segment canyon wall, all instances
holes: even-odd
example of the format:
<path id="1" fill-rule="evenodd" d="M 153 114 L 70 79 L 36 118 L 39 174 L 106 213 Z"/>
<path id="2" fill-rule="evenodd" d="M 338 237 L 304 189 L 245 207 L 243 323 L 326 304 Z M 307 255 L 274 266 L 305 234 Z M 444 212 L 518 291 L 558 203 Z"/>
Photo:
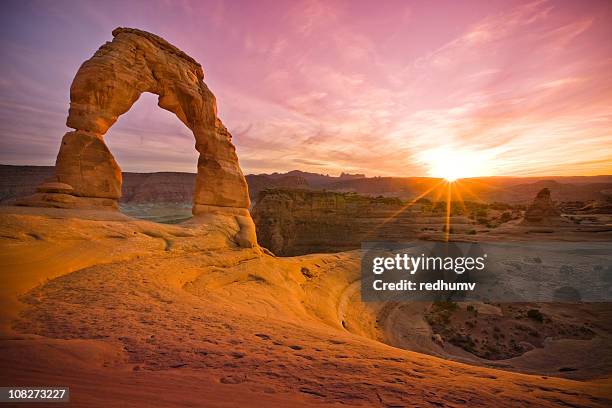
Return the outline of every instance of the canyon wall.
<path id="1" fill-rule="evenodd" d="M 394 198 L 361 196 L 356 194 L 294 189 L 270 189 L 261 191 L 252 211 L 258 234 L 258 241 L 260 245 L 269 249 L 276 254 L 287 256 L 317 252 L 333 252 L 360 248 L 361 241 L 392 240 L 406 240 L 413 236 L 419 227 L 415 221 L 413 208 L 405 208 L 401 200 Z"/>

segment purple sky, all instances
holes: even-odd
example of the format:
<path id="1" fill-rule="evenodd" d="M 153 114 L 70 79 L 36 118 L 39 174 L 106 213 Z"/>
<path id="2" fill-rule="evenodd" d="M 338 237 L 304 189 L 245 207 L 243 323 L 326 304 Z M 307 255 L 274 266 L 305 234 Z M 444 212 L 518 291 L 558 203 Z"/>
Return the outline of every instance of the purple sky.
<path id="1" fill-rule="evenodd" d="M 0 5 L 0 164 L 53 164 L 65 126 L 71 81 L 78 68 L 103 42 L 112 40 L 111 31 L 118 26 L 135 27 L 158 34 L 203 63 L 206 83 L 217 96 L 220 116 L 233 135 L 244 173 L 298 169 L 335 174 L 344 171 L 403 176 L 439 175 L 440 169 L 457 168 L 461 176 L 492 175 L 523 175 L 612 174 L 612 1 L 591 1 L 279 1 L 3 1 Z M 129 112 L 121 117 L 104 137 L 124 171 L 195 171 L 196 159 L 193 136 L 175 116 L 157 107 L 155 95 L 144 94 Z"/>

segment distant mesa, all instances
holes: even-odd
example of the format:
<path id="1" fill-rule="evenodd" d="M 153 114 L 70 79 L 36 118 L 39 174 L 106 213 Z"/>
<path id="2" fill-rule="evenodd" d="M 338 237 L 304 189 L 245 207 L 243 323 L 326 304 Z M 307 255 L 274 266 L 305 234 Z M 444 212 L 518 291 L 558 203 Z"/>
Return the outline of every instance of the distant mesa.
<path id="1" fill-rule="evenodd" d="M 558 202 L 556 208 L 566 214 L 612 214 L 612 176 L 577 176 L 575 177 L 558 177 L 555 182 L 548 179 L 512 177 L 472 179 L 461 180 L 461 188 L 474 194 L 469 194 L 469 200 L 480 200 L 487 203 L 505 203 L 513 205 L 528 205 L 532 203 L 535 195 L 544 187 L 549 188 L 551 194 Z M 271 188 L 287 188 L 321 190 L 341 192 L 353 192 L 363 195 L 397 197 L 403 200 L 411 200 L 422 195 L 430 200 L 435 200 L 439 195 L 436 186 L 438 179 L 422 177 L 367 177 L 361 178 L 359 174 L 351 174 L 349 178 L 338 176 L 332 176 L 295 170 L 287 173 L 253 174 L 245 176 L 251 201 L 255 202 L 260 191 Z M 193 203 L 197 173 L 164 172 L 150 173 L 122 173 L 120 204 L 157 203 L 180 203 L 183 208 Z M 10 205 L 22 197 L 34 194 L 38 186 L 46 181 L 57 181 L 54 166 L 16 166 L 0 164 L 0 203 Z"/>
<path id="2" fill-rule="evenodd" d="M 247 175 L 246 178 L 249 188 L 249 192 L 253 201 L 255 201 L 260 191 L 272 188 L 288 188 L 307 189 L 311 188 L 310 184 L 305 177 L 297 175 L 284 175 L 280 176 L 262 175 Z"/>
<path id="3" fill-rule="evenodd" d="M 36 193 L 19 201 L 18 205 L 77 209 L 118 210 L 117 202 L 121 195 L 122 173 L 104 140 L 103 136 L 119 117 L 130 109 L 144 91 L 159 95 L 158 106 L 175 114 L 193 133 L 199 155 L 193 202 L 193 214 L 211 217 L 218 215 L 233 217 L 241 227 L 238 240 L 247 247 L 256 244 L 255 228 L 248 210 L 250 203 L 247 184 L 241 170 L 231 136 L 218 117 L 215 97 L 203 81 L 204 75 L 200 64 L 183 52 L 160 37 L 144 31 L 128 28 L 118 28 L 113 31 L 113 40 L 101 46 L 95 54 L 81 65 L 72 83 L 70 91 L 70 107 L 66 125 L 74 130 L 64 135 L 56 161 L 54 176 L 38 188 Z"/>
<path id="4" fill-rule="evenodd" d="M 532 204 L 527 209 L 524 216 L 523 225 L 550 225 L 562 223 L 563 219 L 560 213 L 555 206 L 551 198 L 551 191 L 547 188 L 542 188 L 537 194 Z"/>
<path id="5" fill-rule="evenodd" d="M 366 178 L 366 176 L 365 174 L 361 174 L 359 173 L 353 174 L 342 172 L 339 177 L 339 178 L 344 180 L 351 179 L 357 179 Z"/>

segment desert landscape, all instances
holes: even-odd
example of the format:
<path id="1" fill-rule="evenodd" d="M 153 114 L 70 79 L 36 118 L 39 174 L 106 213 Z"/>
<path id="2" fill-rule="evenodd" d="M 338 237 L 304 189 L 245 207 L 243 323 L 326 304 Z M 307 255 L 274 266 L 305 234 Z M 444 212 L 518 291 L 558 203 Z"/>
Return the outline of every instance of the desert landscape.
<path id="1" fill-rule="evenodd" d="M 0 387 L 70 387 L 70 406 L 87 407 L 335 407 L 610 407 L 612 401 L 612 177 L 607 171 L 545 174 L 485 175 L 468 173 L 472 156 L 460 166 L 436 150 L 435 175 L 368 175 L 348 166 L 338 173 L 314 172 L 305 155 L 301 169 L 288 170 L 275 159 L 280 169 L 244 174 L 236 144 L 251 137 L 220 120 L 216 98 L 208 85 L 210 76 L 198 61 L 159 35 L 136 28 L 117 27 L 111 38 L 82 64 L 72 79 L 66 132 L 60 142 L 54 166 L 17 164 L 11 160 L 0 166 Z M 370 242 L 424 243 L 449 253 L 467 245 L 471 255 L 488 255 L 487 273 L 470 275 L 490 288 L 484 298 L 408 301 L 399 296 L 371 302 L 364 298 L 363 260 Z M 121 171 L 108 136 L 114 124 L 145 94 L 155 94 L 158 106 L 186 128 L 197 155 L 196 171 Z M 531 14 L 540 4 L 519 9 Z M 14 406 L 39 406 L 21 401 Z M 608 140 L 598 150 L 610 147 Z"/>
<path id="2" fill-rule="evenodd" d="M 540 323 L 529 318 L 518 320 L 517 314 L 526 313 L 534 305 L 472 305 L 479 312 L 478 325 L 522 325 L 541 333 L 534 349 L 517 357 L 501 354 L 493 360 L 472 355 L 449 342 L 431 337 L 436 324 L 429 325 L 427 319 L 438 319 L 439 312 L 420 303 L 373 305 L 360 302 L 356 284 L 360 277 L 358 252 L 279 258 L 259 247 L 240 249 L 229 237 L 237 231 L 226 225 L 189 223 L 166 225 L 136 220 L 117 213 L 102 214 L 98 211 L 5 207 L 2 211 L 3 304 L 2 382 L 18 385 L 49 384 L 70 386 L 74 404 L 85 406 L 107 406 L 110 400 L 129 405 L 183 406 L 201 403 L 204 394 L 208 406 L 335 406 L 458 406 L 462 405 L 607 406 L 610 400 L 610 306 L 581 304 L 579 308 L 552 304 L 537 307 L 552 322 Z M 463 324 L 471 306 L 461 304 L 448 331 Z M 545 337 L 560 338 L 543 347 L 539 341 Z M 543 334 L 542 325 L 556 332 Z M 589 332 L 579 330 L 586 324 Z"/>

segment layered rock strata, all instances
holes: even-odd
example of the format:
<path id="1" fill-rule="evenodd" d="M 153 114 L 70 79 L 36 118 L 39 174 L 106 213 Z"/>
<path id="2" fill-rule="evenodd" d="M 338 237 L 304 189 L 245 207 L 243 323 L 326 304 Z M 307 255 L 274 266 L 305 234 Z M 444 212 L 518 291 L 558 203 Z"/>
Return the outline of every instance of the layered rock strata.
<path id="1" fill-rule="evenodd" d="M 286 256 L 320 252 L 335 252 L 360 248 L 362 242 L 383 240 L 402 241 L 415 237 L 422 226 L 416 221 L 414 211 L 418 211 L 418 205 L 409 207 L 399 199 L 387 197 L 368 197 L 355 194 L 294 189 L 268 189 L 260 192 L 252 212 L 257 229 L 259 244 L 276 254 Z"/>

